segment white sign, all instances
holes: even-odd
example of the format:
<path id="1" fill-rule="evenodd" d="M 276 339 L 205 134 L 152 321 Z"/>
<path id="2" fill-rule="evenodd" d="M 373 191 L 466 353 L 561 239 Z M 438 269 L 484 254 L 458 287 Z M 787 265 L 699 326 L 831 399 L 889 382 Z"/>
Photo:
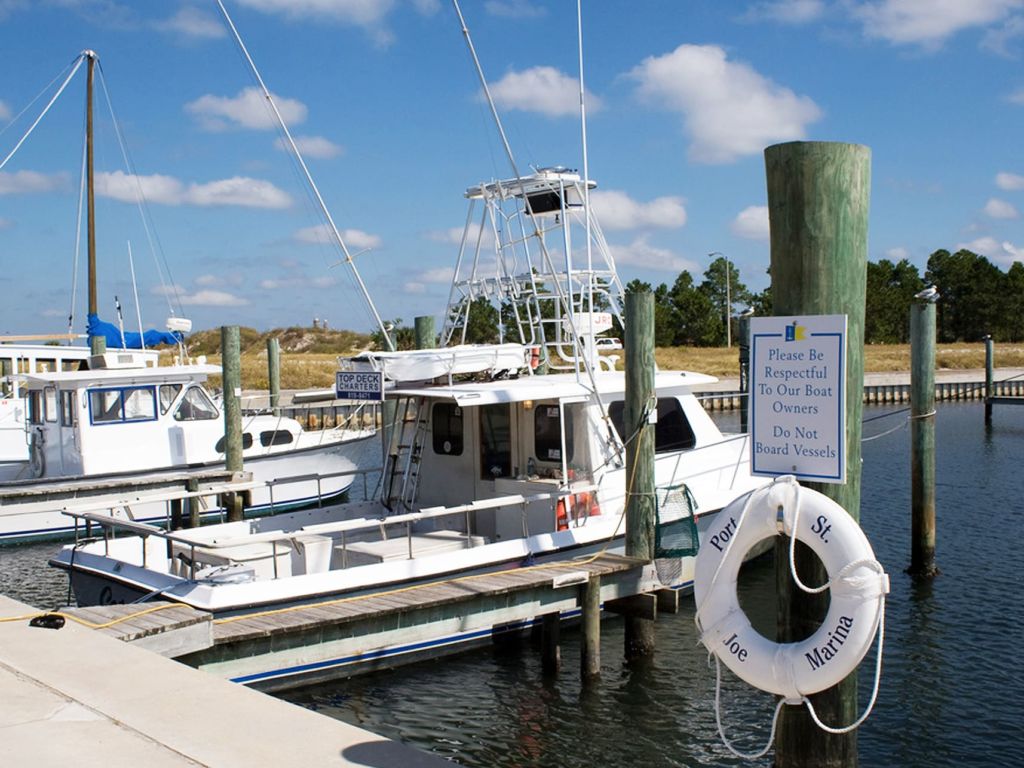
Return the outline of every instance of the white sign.
<path id="1" fill-rule="evenodd" d="M 845 315 L 751 318 L 750 385 L 751 468 L 753 474 L 771 476 L 789 474 L 811 481 L 842 484 L 846 482 L 845 365 L 847 319 Z"/>
<path id="2" fill-rule="evenodd" d="M 340 399 L 381 402 L 384 400 L 383 389 L 383 373 L 371 371 L 364 372 L 338 371 L 336 375 L 335 398 Z"/>

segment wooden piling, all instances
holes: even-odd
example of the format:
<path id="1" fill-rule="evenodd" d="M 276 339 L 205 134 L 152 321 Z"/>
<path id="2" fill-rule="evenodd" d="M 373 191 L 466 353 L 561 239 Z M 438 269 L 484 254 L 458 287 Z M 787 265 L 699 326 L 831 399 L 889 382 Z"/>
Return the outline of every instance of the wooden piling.
<path id="1" fill-rule="evenodd" d="M 267 353 L 269 388 L 269 402 L 273 415 L 278 418 L 281 415 L 280 404 L 280 347 L 279 340 L 275 337 L 267 338 Z"/>
<path id="2" fill-rule="evenodd" d="M 432 349 L 436 347 L 436 338 L 434 320 L 434 316 L 417 316 L 414 321 L 415 327 L 415 341 L 417 349 Z"/>
<path id="3" fill-rule="evenodd" d="M 600 675 L 600 616 L 601 610 L 600 603 L 601 581 L 600 575 L 592 574 L 586 583 L 580 589 L 582 615 L 581 620 L 582 638 L 581 661 L 581 676 L 584 680 L 594 678 Z"/>
<path id="4" fill-rule="evenodd" d="M 652 292 L 645 291 L 626 294 L 625 299 L 625 389 L 624 420 L 626 436 L 633 436 L 626 443 L 626 555 L 647 560 L 653 560 L 655 540 L 654 424 L 651 419 L 656 413 L 656 396 L 654 386 L 654 304 Z M 627 615 L 625 619 L 625 653 L 627 661 L 654 653 L 654 621 L 635 615 Z"/>
<path id="5" fill-rule="evenodd" d="M 225 462 L 227 471 L 239 472 L 243 469 L 241 411 L 241 380 L 240 335 L 239 326 L 222 326 L 221 333 L 224 426 L 225 430 Z M 240 521 L 242 517 L 242 498 L 236 494 L 225 494 L 224 502 L 227 508 L 227 518 L 229 522 Z"/>
<path id="6" fill-rule="evenodd" d="M 863 402 L 863 353 L 868 211 L 870 180 L 870 150 L 864 146 L 828 142 L 796 142 L 770 146 L 765 151 L 771 241 L 771 285 L 775 315 L 847 314 L 846 407 L 846 485 L 805 483 L 833 499 L 859 521 L 861 464 L 861 425 Z M 775 767 L 816 765 L 822 768 L 851 768 L 857 765 L 856 734 L 831 735 L 816 727 L 804 706 L 785 706 L 780 716 L 775 741 Z M 824 617 L 828 601 L 827 595 L 806 595 L 792 583 L 788 562 L 788 540 L 778 537 L 775 554 L 779 590 L 778 629 L 780 643 L 804 639 L 815 631 Z M 831 724 L 851 723 L 858 717 L 856 677 L 853 673 L 838 685 L 810 697 L 821 720 Z M 803 583 L 820 584 L 828 580 L 824 568 L 809 548 L 797 543 L 797 570 Z"/>
<path id="7" fill-rule="evenodd" d="M 912 542 L 911 563 L 907 573 L 930 578 L 938 573 L 935 561 L 936 530 L 935 525 L 935 394 L 934 379 L 936 332 L 936 307 L 933 302 L 912 304 L 910 310 L 911 362 L 911 432 Z"/>
<path id="8" fill-rule="evenodd" d="M 984 416 L 986 426 L 990 426 L 992 421 L 992 402 L 991 400 L 994 395 L 993 389 L 994 369 L 994 343 L 991 335 L 985 335 L 985 403 Z"/>

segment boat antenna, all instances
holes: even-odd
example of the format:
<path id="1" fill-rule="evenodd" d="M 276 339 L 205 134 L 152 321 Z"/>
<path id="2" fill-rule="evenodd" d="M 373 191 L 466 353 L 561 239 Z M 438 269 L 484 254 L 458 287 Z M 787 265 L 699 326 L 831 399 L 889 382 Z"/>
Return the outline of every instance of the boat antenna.
<path id="1" fill-rule="evenodd" d="M 344 254 L 344 261 L 348 264 L 376 324 L 381 331 L 390 351 L 395 351 L 395 346 L 369 294 L 352 257 L 290 132 L 273 98 L 222 1 L 217 0 L 217 4 L 236 42 L 255 76 L 256 80 L 280 127 L 293 154 L 297 161 L 335 240 Z"/>
<path id="2" fill-rule="evenodd" d="M 131 245 L 130 241 L 127 241 L 127 246 L 129 263 L 135 304 L 138 325 L 140 337 L 140 348 L 145 351 L 144 331 L 141 316 L 141 310 L 139 300 Z"/>
<path id="3" fill-rule="evenodd" d="M 585 99 L 583 43 L 581 0 L 577 0 L 577 16 L 579 67 L 579 93 L 581 132 L 583 176 L 583 198 L 585 217 L 585 228 L 587 271 L 587 309 L 593 319 L 593 266 L 592 259 L 591 226 L 592 219 L 590 205 L 587 130 Z M 592 342 L 585 346 L 585 353 L 588 358 L 587 363 L 592 367 L 595 362 L 594 358 L 596 344 L 591 336 Z"/>

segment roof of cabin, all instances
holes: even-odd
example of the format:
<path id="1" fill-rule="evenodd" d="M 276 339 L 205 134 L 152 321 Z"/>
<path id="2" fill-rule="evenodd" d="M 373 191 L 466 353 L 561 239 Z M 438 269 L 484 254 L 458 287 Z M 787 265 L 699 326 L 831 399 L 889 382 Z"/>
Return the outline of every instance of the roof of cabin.
<path id="1" fill-rule="evenodd" d="M 388 396 L 407 396 L 454 400 L 457 404 L 466 406 L 579 397 L 584 398 L 590 395 L 589 379 L 585 376 L 578 377 L 574 374 L 555 374 L 539 376 L 522 376 L 516 379 L 507 379 L 484 382 L 471 382 L 413 387 L 398 387 L 388 391 Z M 715 377 L 693 372 L 679 371 L 664 371 L 655 373 L 655 387 L 660 395 L 688 393 L 694 386 L 706 385 L 718 381 Z M 622 395 L 625 390 L 625 375 L 621 372 L 601 372 L 594 375 L 598 390 L 604 396 Z"/>
<path id="2" fill-rule="evenodd" d="M 198 365 L 134 368 L 116 368 L 44 373 L 25 374 L 23 378 L 30 388 L 37 388 L 54 384 L 65 389 L 102 386 L 172 383 L 180 383 L 190 381 L 204 381 L 209 375 L 221 375 L 221 367 L 213 365 L 203 364 Z"/>

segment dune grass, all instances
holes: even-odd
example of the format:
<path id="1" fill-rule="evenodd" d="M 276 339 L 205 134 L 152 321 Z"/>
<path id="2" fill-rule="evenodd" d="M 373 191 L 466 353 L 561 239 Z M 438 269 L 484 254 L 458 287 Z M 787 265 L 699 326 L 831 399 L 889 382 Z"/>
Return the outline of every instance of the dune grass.
<path id="1" fill-rule="evenodd" d="M 286 351 L 282 344 L 281 361 L 281 387 L 287 390 L 319 389 L 333 386 L 338 356 L 353 353 L 352 346 L 334 352 L 318 351 Z M 688 370 L 706 373 L 722 378 L 738 376 L 738 348 L 714 348 L 671 347 L 657 349 L 656 356 L 660 368 L 668 370 Z M 869 345 L 865 351 L 865 372 L 893 372 L 908 371 L 910 367 L 910 345 Z M 937 346 L 936 365 L 938 369 L 983 369 L 985 360 L 984 343 L 941 345 Z M 242 382 L 245 389 L 268 390 L 268 376 L 265 343 L 255 342 L 242 347 Z M 1024 367 L 1024 345 L 1005 344 L 996 346 L 996 367 Z M 209 363 L 220 364 L 220 354 L 208 354 Z M 219 379 L 211 379 L 212 386 L 220 386 Z M 357 340 L 363 345 L 364 337 Z"/>

